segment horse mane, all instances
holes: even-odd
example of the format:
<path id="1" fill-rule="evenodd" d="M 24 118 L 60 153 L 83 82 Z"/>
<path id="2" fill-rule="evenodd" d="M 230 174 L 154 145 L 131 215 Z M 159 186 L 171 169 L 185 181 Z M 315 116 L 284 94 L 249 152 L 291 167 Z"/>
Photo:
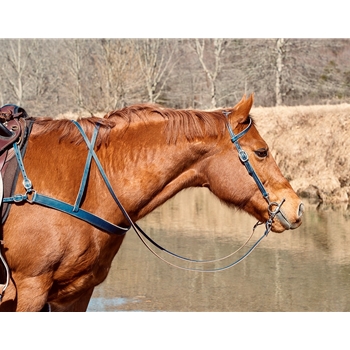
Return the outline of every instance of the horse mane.
<path id="1" fill-rule="evenodd" d="M 126 129 L 134 123 L 139 122 L 147 123 L 152 119 L 159 117 L 166 121 L 165 126 L 165 130 L 168 143 L 175 143 L 179 136 L 182 135 L 189 141 L 208 136 L 216 136 L 224 132 L 226 119 L 222 112 L 222 109 L 211 111 L 206 111 L 186 109 L 177 109 L 167 108 L 154 104 L 136 104 L 131 106 L 116 110 L 111 111 L 102 118 L 93 116 L 91 117 L 82 117 L 77 120 L 80 124 L 90 140 L 96 124 L 100 123 L 100 130 L 96 144 L 98 147 L 102 143 L 108 143 L 109 135 L 112 128 L 118 127 L 121 131 Z M 82 142 L 82 138 L 76 126 L 72 123 L 70 119 L 57 119 L 43 117 L 35 119 L 35 124 L 39 126 L 33 134 L 37 136 L 47 133 L 56 132 L 60 133 L 60 139 L 68 139 L 73 143 L 78 144 Z"/>
<path id="2" fill-rule="evenodd" d="M 74 124 L 71 119 L 66 118 L 60 119 L 54 119 L 50 117 L 39 117 L 34 119 L 34 124 L 40 127 L 33 129 L 32 134 L 34 137 L 54 132 L 60 134 L 59 141 L 64 139 L 68 140 L 72 143 L 77 145 L 83 142 L 80 132 Z M 108 143 L 108 137 L 111 129 L 114 127 L 115 123 L 110 120 L 93 116 L 91 117 L 83 117 L 76 119 L 82 127 L 86 134 L 90 140 L 96 125 L 99 124 L 100 128 L 96 141 L 96 146 L 99 147 L 103 143 Z"/>
<path id="3" fill-rule="evenodd" d="M 153 104 L 138 104 L 118 110 L 112 111 L 105 116 L 105 118 L 116 120 L 121 119 L 125 120 L 129 123 L 132 123 L 138 119 L 146 122 L 152 118 L 159 116 L 166 121 L 165 126 L 165 130 L 168 143 L 175 143 L 179 136 L 182 135 L 189 141 L 206 136 L 215 136 L 219 133 L 223 133 L 225 129 L 225 116 L 223 115 L 221 110 L 211 111 L 205 111 L 186 109 L 181 109 L 165 108 L 159 105 Z M 222 126 L 218 130 L 218 123 Z"/>

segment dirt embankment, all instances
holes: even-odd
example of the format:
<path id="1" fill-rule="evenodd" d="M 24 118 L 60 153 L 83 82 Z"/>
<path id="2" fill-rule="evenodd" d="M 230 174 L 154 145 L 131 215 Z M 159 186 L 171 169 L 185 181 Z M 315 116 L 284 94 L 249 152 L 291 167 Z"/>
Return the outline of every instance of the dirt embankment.
<path id="1" fill-rule="evenodd" d="M 260 108 L 253 108 L 251 113 L 255 120 L 260 133 L 269 145 L 273 155 L 282 172 L 289 181 L 296 192 L 302 197 L 306 197 L 316 201 L 331 202 L 350 202 L 350 104 L 342 104 L 340 105 L 308 106 Z"/>

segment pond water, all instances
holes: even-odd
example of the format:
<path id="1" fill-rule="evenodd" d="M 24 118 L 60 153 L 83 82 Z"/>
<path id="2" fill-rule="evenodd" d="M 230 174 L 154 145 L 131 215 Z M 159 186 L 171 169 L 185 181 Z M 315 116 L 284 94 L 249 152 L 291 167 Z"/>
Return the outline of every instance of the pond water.
<path id="1" fill-rule="evenodd" d="M 302 226 L 293 231 L 286 231 L 282 234 L 270 233 L 247 258 L 232 268 L 217 272 L 203 272 L 182 270 L 165 263 L 153 255 L 144 245 L 133 230 L 129 231 L 120 250 L 114 259 L 111 270 L 106 280 L 95 289 L 87 311 L 177 311 L 238 312 L 311 311 L 315 312 L 328 311 L 350 311 L 350 209 L 347 205 L 321 206 L 306 203 L 306 210 Z M 256 220 L 244 213 L 227 208 L 205 189 L 189 189 L 180 193 L 138 223 L 146 233 L 162 246 L 177 254 L 195 259 L 211 259 L 226 256 L 238 248 L 250 235 Z M 264 227 L 260 226 L 256 231 L 246 247 L 229 259 L 207 266 L 211 268 L 220 268 L 234 261 L 264 233 Z M 194 266 L 184 262 L 178 261 L 162 252 L 156 251 L 164 258 L 185 267 Z"/>

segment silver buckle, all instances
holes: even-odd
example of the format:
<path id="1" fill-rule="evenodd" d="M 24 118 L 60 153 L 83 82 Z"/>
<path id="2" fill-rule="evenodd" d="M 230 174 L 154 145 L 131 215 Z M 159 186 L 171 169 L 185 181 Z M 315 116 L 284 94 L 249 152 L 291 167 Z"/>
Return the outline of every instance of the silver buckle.
<path id="1" fill-rule="evenodd" d="M 239 150 L 238 154 L 241 161 L 244 162 L 248 161 L 249 158 L 247 153 L 243 150 Z"/>

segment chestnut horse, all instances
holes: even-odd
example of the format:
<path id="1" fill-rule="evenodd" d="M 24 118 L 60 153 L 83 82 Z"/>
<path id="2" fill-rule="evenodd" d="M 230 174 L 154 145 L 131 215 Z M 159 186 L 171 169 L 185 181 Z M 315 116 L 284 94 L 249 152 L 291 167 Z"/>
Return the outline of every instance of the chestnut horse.
<path id="1" fill-rule="evenodd" d="M 213 111 L 183 110 L 168 109 L 153 105 L 136 105 L 108 113 L 104 118 L 91 117 L 78 120 L 79 126 L 67 119 L 35 118 L 23 161 L 26 174 L 32 183 L 31 195 L 38 193 L 72 205 L 78 201 L 81 209 L 122 228 L 130 228 L 130 223 L 117 205 L 105 183 L 96 162 L 92 161 L 86 181 L 86 187 L 77 201 L 77 193 L 81 192 L 82 179 L 89 151 L 78 126 L 84 130 L 89 141 L 95 137 L 94 151 L 117 197 L 132 220 L 136 222 L 183 189 L 190 187 L 206 187 L 222 201 L 233 207 L 246 211 L 260 221 L 265 223 L 269 218 L 269 206 L 265 197 L 254 179 L 244 166 L 231 142 L 227 126 L 236 134 L 242 133 L 238 143 L 249 157 L 250 163 L 271 201 L 278 203 L 284 201 L 281 211 L 284 215 L 274 218 L 271 228 L 274 233 L 296 228 L 301 224 L 303 206 L 300 200 L 277 166 L 265 142 L 259 134 L 249 114 L 253 103 L 253 95 L 242 99 L 235 107 Z M 28 198 L 12 205 L 7 219 L 3 226 L 3 240 L 2 251 L 9 267 L 11 279 L 0 304 L 0 311 L 39 311 L 49 304 L 52 311 L 85 311 L 95 287 L 105 280 L 112 262 L 122 243 L 124 235 L 119 232 L 113 234 L 66 213 L 34 202 Z M 23 190 L 21 174 L 14 193 L 21 194 Z M 98 134 L 94 134 L 96 124 L 100 125 Z"/>

